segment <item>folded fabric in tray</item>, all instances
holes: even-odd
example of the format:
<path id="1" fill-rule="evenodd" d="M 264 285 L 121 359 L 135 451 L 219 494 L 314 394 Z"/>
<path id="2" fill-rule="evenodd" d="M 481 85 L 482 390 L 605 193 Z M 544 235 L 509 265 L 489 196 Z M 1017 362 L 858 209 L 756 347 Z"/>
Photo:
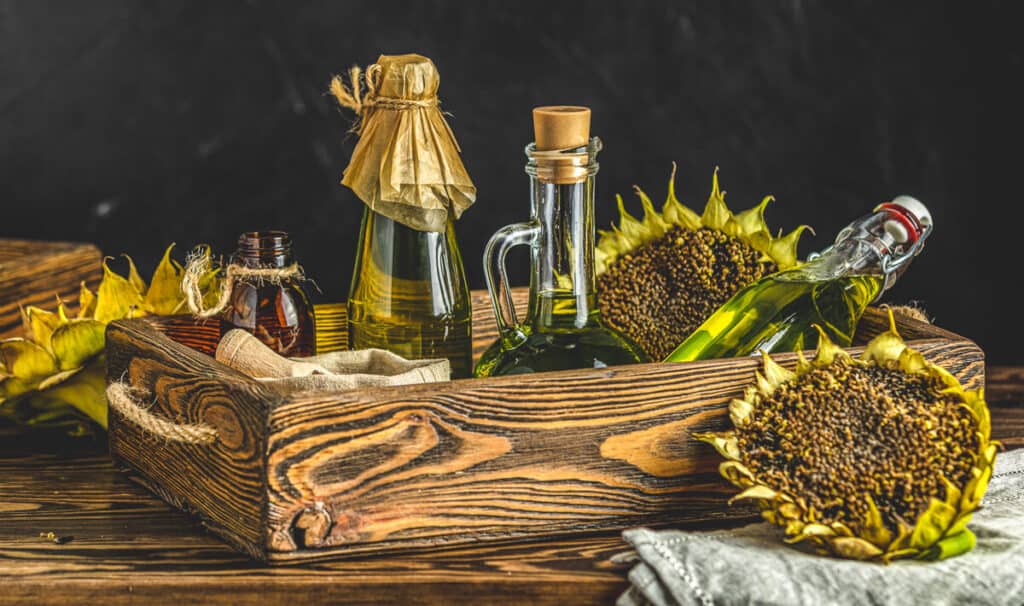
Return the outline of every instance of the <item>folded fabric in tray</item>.
<path id="1" fill-rule="evenodd" d="M 376 349 L 333 352 L 307 358 L 286 358 L 279 355 L 250 333 L 240 329 L 233 329 L 220 340 L 215 356 L 218 361 L 258 380 L 274 390 L 284 394 L 339 391 L 363 387 L 404 385 L 448 381 L 450 377 L 450 362 L 446 359 L 408 360 L 387 351 Z"/>
<path id="2" fill-rule="evenodd" d="M 618 558 L 637 558 L 640 562 L 628 573 L 631 586 L 617 601 L 620 606 L 646 605 L 823 604 L 991 604 L 1019 606 L 1024 603 L 1024 449 L 999 454 L 983 504 L 968 526 L 977 534 L 977 547 L 964 555 L 937 562 L 899 561 L 886 565 L 825 557 L 783 544 L 780 529 L 765 522 L 729 531 L 711 532 L 654 531 L 642 528 L 626 531 L 623 536 L 637 551 Z"/>

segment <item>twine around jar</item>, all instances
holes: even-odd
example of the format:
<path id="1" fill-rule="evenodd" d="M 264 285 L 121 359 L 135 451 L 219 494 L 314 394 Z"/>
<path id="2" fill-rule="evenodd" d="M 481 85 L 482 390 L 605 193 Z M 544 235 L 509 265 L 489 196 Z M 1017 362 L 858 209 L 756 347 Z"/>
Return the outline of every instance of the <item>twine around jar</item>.
<path id="1" fill-rule="evenodd" d="M 106 391 L 109 406 L 124 418 L 148 433 L 171 441 L 192 444 L 210 444 L 218 437 L 216 429 L 206 424 L 178 424 L 151 413 L 145 405 L 139 402 L 136 398 L 141 396 L 141 392 L 125 383 L 120 381 L 109 384 Z"/>
<path id="2" fill-rule="evenodd" d="M 205 307 L 203 294 L 200 284 L 203 278 L 211 272 L 212 262 L 208 252 L 195 252 L 189 256 L 184 272 L 181 286 L 189 308 L 194 316 L 205 319 L 220 315 L 229 305 L 235 282 L 242 281 L 257 285 L 268 284 L 279 286 L 285 280 L 293 279 L 300 280 L 305 277 L 301 266 L 296 263 L 280 268 L 274 267 L 253 267 L 232 263 L 226 266 L 217 301 L 212 307 Z"/>

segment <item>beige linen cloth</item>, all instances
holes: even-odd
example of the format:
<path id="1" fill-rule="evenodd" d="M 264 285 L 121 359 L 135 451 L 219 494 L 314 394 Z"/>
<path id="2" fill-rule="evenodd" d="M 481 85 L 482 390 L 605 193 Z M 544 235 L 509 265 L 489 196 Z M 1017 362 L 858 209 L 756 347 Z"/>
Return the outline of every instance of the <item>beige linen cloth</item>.
<path id="1" fill-rule="evenodd" d="M 221 339 L 216 352 L 216 360 L 250 376 L 282 394 L 341 391 L 362 387 L 393 386 L 448 381 L 450 377 L 450 362 L 446 359 L 408 360 L 385 350 L 373 349 L 334 352 L 307 358 L 291 359 L 280 356 L 250 333 L 240 329 L 233 329 Z"/>

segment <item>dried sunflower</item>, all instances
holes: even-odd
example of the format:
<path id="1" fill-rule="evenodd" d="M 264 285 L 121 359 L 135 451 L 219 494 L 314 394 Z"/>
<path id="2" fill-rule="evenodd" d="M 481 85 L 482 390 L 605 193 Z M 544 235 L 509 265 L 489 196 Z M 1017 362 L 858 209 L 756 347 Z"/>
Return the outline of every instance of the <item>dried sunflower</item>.
<path id="1" fill-rule="evenodd" d="M 797 246 L 800 235 L 808 226 L 802 226 L 784 236 L 773 237 L 764 219 L 765 208 L 774 198 L 768 195 L 756 207 L 734 214 L 726 205 L 719 187 L 717 168 L 713 177 L 711 194 L 701 216 L 678 201 L 674 193 L 675 170 L 673 165 L 667 200 L 659 214 L 648 195 L 636 187 L 643 209 L 643 220 L 638 220 L 627 212 L 621 196 L 616 196 L 620 214 L 619 225 L 600 233 L 595 257 L 600 307 L 603 321 L 634 339 L 653 359 L 663 359 L 736 292 L 765 275 L 797 265 Z"/>
<path id="2" fill-rule="evenodd" d="M 27 338 L 16 338 L 0 341 L 0 415 L 21 424 L 63 426 L 79 433 L 87 430 L 80 421 L 83 415 L 105 428 L 107 419 L 104 350 L 106 325 L 113 320 L 150 314 L 167 315 L 184 312 L 185 300 L 181 287 L 182 266 L 170 257 L 174 244 L 167 248 L 148 286 L 128 256 L 129 274 L 126 278 L 112 271 L 106 258 L 103 263 L 103 277 L 96 294 L 81 284 L 77 313 L 70 317 L 64 301 L 58 301 L 56 313 L 32 306 L 22 309 L 22 316 Z M 215 298 L 215 274 L 211 273 L 205 280 L 205 291 Z"/>
<path id="3" fill-rule="evenodd" d="M 821 332 L 816 358 L 809 362 L 801 357 L 794 372 L 785 369 L 764 354 L 764 371 L 741 399 L 732 400 L 729 413 L 735 429 L 722 433 L 697 434 L 696 438 L 709 442 L 727 459 L 720 467 L 722 475 L 743 490 L 731 500 L 754 499 L 767 520 L 784 528 L 788 543 L 810 540 L 823 552 L 854 559 L 888 561 L 901 558 L 940 559 L 970 551 L 976 539 L 966 525 L 978 507 L 991 475 L 998 443 L 990 439 L 990 415 L 981 390 L 967 392 L 949 372 L 926 361 L 920 353 L 906 346 L 897 331 L 890 311 L 890 329 L 872 340 L 859 360 L 852 357 Z"/>

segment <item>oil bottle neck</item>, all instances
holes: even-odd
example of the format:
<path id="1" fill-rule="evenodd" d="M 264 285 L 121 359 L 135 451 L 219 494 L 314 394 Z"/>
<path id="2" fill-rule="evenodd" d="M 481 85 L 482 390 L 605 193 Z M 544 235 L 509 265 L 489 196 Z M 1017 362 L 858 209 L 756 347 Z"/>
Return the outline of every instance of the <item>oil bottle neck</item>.
<path id="1" fill-rule="evenodd" d="M 568 331 L 593 327 L 600 323 L 596 297 L 594 259 L 594 177 L 598 169 L 595 157 L 600 145 L 597 139 L 583 155 L 585 161 L 579 165 L 576 177 L 560 178 L 557 172 L 545 172 L 544 162 L 536 162 L 532 158 L 526 169 L 531 178 L 531 209 L 537 234 L 532 251 L 532 270 L 529 315 L 528 321 L 534 329 Z"/>
<path id="2" fill-rule="evenodd" d="M 808 256 L 809 263 L 799 270 L 817 279 L 824 279 L 857 275 L 870 275 L 879 277 L 882 283 L 880 293 L 892 286 L 922 249 L 932 230 L 931 216 L 920 202 L 902 195 L 888 203 L 880 205 L 871 213 L 853 222 L 840 231 L 833 245 L 820 253 L 814 253 Z"/>

